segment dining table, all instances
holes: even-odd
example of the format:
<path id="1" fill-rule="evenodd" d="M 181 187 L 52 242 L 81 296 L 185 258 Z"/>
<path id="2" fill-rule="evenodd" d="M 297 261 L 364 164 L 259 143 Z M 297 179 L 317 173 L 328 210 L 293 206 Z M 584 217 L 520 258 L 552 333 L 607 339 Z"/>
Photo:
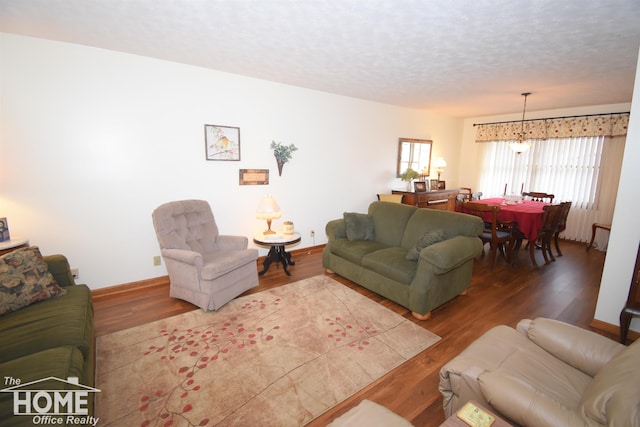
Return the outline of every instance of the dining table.
<path id="1" fill-rule="evenodd" d="M 498 213 L 498 220 L 502 223 L 514 223 L 518 230 L 520 230 L 529 243 L 530 258 L 534 266 L 537 266 L 534 253 L 535 243 L 538 237 L 538 231 L 542 228 L 544 219 L 544 207 L 550 203 L 527 200 L 508 201 L 506 198 L 490 198 L 472 201 L 475 203 L 480 203 L 490 205 L 497 205 L 501 207 Z"/>

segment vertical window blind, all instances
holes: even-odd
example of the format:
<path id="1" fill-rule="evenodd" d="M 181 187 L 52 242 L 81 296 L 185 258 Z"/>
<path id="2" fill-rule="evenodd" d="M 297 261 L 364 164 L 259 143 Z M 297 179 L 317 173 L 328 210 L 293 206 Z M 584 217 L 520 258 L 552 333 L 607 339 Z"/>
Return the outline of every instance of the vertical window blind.
<path id="1" fill-rule="evenodd" d="M 519 194 L 523 191 L 539 191 L 555 194 L 554 202 L 573 201 L 563 238 L 587 242 L 591 237 L 591 224 L 595 222 L 611 223 L 617 192 L 628 120 L 626 122 L 617 118 L 613 124 L 622 130 L 611 131 L 611 127 L 601 126 L 610 123 L 600 117 L 596 125 L 591 121 L 588 126 L 584 126 L 585 118 L 579 124 L 576 120 L 561 122 L 554 118 L 552 127 L 549 123 L 536 123 L 537 133 L 532 125 L 527 133 L 529 137 L 530 149 L 518 155 L 511 150 L 510 145 L 514 140 L 512 133 L 502 131 L 508 138 L 499 138 L 500 129 L 499 124 L 491 124 L 489 128 L 479 129 L 477 141 L 481 143 L 481 168 L 478 188 L 487 197 L 496 197 L 505 194 Z M 548 137 L 549 128 L 553 130 L 554 137 Z M 578 132 L 574 131 L 576 125 L 583 125 Z M 602 247 L 607 243 L 595 241 Z"/>

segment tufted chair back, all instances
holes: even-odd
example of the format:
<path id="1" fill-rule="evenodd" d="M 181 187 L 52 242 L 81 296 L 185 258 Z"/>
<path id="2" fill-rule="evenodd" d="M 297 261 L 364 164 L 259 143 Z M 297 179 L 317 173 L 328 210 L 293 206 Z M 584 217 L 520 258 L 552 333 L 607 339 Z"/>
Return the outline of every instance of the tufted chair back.
<path id="1" fill-rule="evenodd" d="M 161 248 L 190 250 L 204 255 L 218 250 L 216 241 L 219 234 L 215 219 L 208 202 L 201 200 L 185 200 L 166 203 L 158 207 L 153 214 L 153 220 L 157 233 L 158 240 Z"/>

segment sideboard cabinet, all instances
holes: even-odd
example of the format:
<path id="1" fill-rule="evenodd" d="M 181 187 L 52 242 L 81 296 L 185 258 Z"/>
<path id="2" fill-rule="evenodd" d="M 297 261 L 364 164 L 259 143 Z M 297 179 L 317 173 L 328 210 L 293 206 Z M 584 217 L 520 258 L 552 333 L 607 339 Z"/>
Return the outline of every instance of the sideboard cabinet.
<path id="1" fill-rule="evenodd" d="M 442 210 L 455 211 L 455 206 L 456 198 L 459 193 L 459 189 L 452 189 L 448 190 L 442 190 L 426 192 L 416 192 L 397 190 L 392 190 L 392 194 L 402 194 L 403 198 L 402 203 L 423 208 L 438 209 Z"/>

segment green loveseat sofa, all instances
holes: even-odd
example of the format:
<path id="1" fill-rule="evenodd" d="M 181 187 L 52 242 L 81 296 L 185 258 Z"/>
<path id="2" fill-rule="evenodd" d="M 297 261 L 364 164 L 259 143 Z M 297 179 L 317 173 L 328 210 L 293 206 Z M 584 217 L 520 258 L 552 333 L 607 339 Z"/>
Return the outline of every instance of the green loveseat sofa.
<path id="1" fill-rule="evenodd" d="M 459 213 L 429 209 L 422 209 L 408 205 L 386 202 L 374 202 L 369 206 L 368 214 L 346 213 L 343 218 L 330 221 L 326 226 L 328 242 L 323 251 L 323 264 L 324 268 L 348 279 L 409 309 L 416 318 L 423 320 L 428 318 L 432 310 L 467 290 L 470 286 L 474 258 L 482 253 L 482 244 L 479 237 L 484 227 L 482 220 L 476 217 Z"/>
<path id="2" fill-rule="evenodd" d="M 93 415 L 95 356 L 93 310 L 91 291 L 86 285 L 75 284 L 67 259 L 62 255 L 54 255 L 41 257 L 38 250 L 37 256 L 46 263 L 46 267 L 60 287 L 66 291 L 61 294 L 0 315 L 0 377 L 3 383 L 0 387 L 0 426 L 30 426 L 37 422 L 45 423 L 44 418 L 35 419 L 28 415 L 14 415 L 14 391 L 21 388 L 35 390 L 73 390 L 88 391 L 88 404 L 83 406 L 90 413 L 82 419 Z M 12 260 L 8 261 L 2 265 L 6 279 Z M 60 425 L 72 425 L 67 423 L 67 415 L 59 417 L 64 421 Z M 46 398 L 41 398 L 40 404 L 46 407 Z M 77 378 L 78 385 L 73 385 L 73 377 Z"/>

